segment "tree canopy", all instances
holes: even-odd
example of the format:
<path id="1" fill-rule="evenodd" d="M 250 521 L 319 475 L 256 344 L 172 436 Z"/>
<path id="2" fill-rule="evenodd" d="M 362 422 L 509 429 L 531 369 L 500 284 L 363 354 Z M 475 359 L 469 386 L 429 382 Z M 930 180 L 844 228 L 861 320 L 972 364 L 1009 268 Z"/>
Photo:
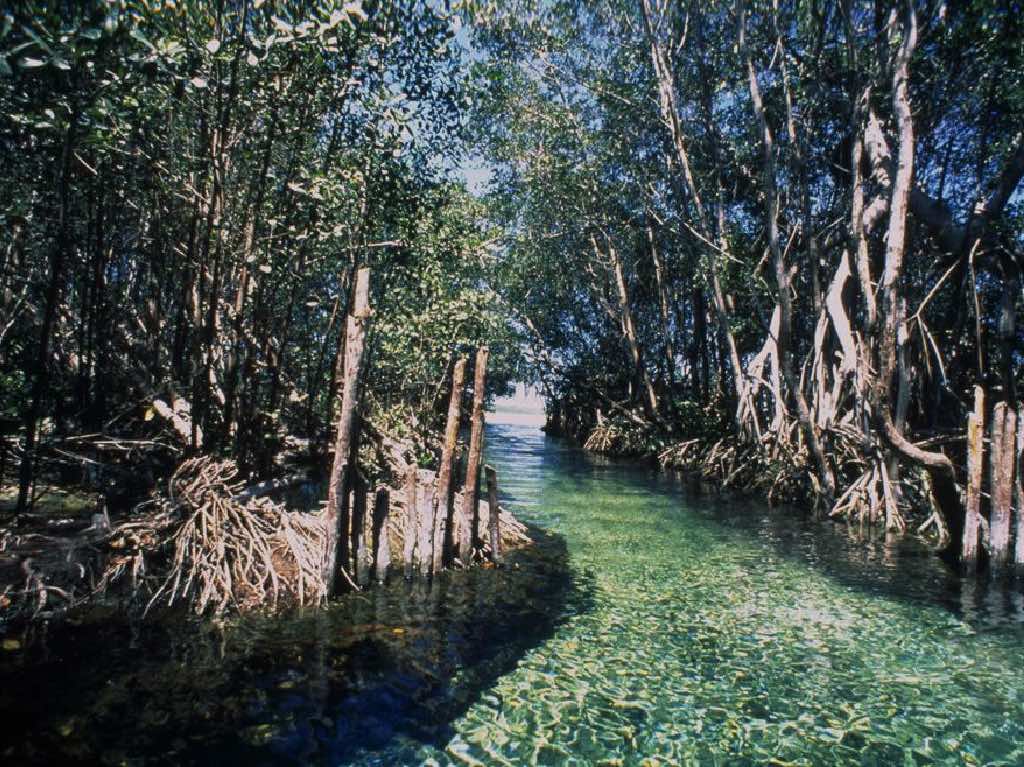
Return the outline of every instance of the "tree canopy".
<path id="1" fill-rule="evenodd" d="M 299 435 L 326 446 L 352 275 L 358 266 L 371 266 L 374 309 L 379 319 L 371 342 L 368 401 L 395 424 L 432 420 L 442 381 L 457 351 L 487 342 L 494 349 L 492 383 L 500 391 L 519 355 L 490 288 L 494 259 L 480 204 L 465 191 L 456 171 L 465 153 L 467 86 L 464 48 L 456 41 L 457 19 L 432 4 L 421 2 L 226 2 L 152 3 L 14 3 L 0 20 L 0 142 L 5 183 L 0 193 L 1 411 L 8 423 L 22 425 L 23 486 L 38 450 L 52 460 L 67 436 L 85 433 L 142 436 L 164 426 L 156 401 L 187 426 L 186 450 L 228 453 L 254 474 L 267 473 L 285 435 Z"/>
<path id="2" fill-rule="evenodd" d="M 936 508 L 954 527 L 962 517 L 964 426 L 976 385 L 1013 412 L 1020 383 L 1024 148 L 1024 36 L 1016 4 L 999 0 L 818 3 L 747 0 L 720 2 L 521 0 L 500 3 L 223 1 L 165 4 L 123 0 L 76 4 L 14 2 L 0 24 L 0 139 L 3 155 L 0 361 L 3 415 L 16 440 L 24 495 L 40 452 L 56 461 L 75 433 L 143 435 L 170 419 L 184 432 L 184 450 L 230 454 L 251 474 L 266 475 L 288 434 L 328 445 L 353 275 L 360 266 L 374 269 L 366 408 L 391 429 L 440 427 L 447 377 L 458 354 L 481 344 L 492 347 L 492 392 L 525 375 L 544 385 L 554 425 L 607 446 L 661 454 L 692 439 L 735 442 L 770 467 L 788 464 L 790 485 L 836 513 L 883 514 L 894 528 L 915 508 Z M 485 195 L 470 193 L 458 170 L 473 160 L 491 175 Z"/>
<path id="3" fill-rule="evenodd" d="M 1024 172 L 1022 16 L 1012 3 L 728 2 L 526 2 L 475 6 L 479 46 L 477 138 L 497 168 L 489 206 L 509 241 L 500 286 L 535 354 L 534 361 L 564 427 L 584 437 L 611 414 L 623 447 L 637 431 L 654 426 L 654 451 L 687 437 L 733 434 L 743 443 L 772 443 L 767 452 L 808 469 L 803 486 L 831 508 L 855 485 L 868 495 L 852 507 L 900 526 L 905 490 L 927 509 L 931 495 L 947 514 L 958 517 L 953 464 L 938 445 L 963 429 L 976 383 L 1015 408 L 1023 344 L 1015 318 L 1020 305 L 1024 210 L 1018 185 Z M 900 464 L 914 470 L 903 484 L 897 480 Z M 932 481 L 916 485 L 922 467 Z"/>

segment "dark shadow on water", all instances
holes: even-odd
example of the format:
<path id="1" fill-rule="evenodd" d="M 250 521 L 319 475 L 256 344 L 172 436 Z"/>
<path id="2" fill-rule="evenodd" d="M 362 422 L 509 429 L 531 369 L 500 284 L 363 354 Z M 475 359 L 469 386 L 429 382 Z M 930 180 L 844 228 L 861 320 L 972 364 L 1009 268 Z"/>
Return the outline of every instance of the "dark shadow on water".
<path id="1" fill-rule="evenodd" d="M 5 764 L 283 764 L 410 763 L 423 743 L 441 747 L 453 737 L 452 723 L 529 650 L 550 637 L 562 620 L 591 608 L 593 585 L 570 572 L 565 542 L 559 537 L 534 530 L 538 545 L 511 555 L 507 567 L 448 573 L 430 583 L 401 581 L 344 598 L 327 610 L 311 610 L 285 617 L 248 617 L 223 627 L 171 616 L 133 626 L 116 617 L 94 613 L 71 625 L 36 628 L 24 650 L 0 654 L 0 757 Z"/>

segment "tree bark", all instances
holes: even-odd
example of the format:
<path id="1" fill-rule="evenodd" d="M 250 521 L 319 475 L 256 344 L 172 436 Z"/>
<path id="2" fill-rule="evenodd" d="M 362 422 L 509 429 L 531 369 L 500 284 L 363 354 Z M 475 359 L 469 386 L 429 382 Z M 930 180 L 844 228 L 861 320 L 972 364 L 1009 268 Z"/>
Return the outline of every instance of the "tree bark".
<path id="1" fill-rule="evenodd" d="M 417 501 L 418 468 L 414 462 L 409 464 L 406 474 L 405 485 L 406 500 L 403 545 L 403 574 L 406 580 L 411 579 L 414 571 L 414 553 L 419 527 L 419 512 Z"/>
<path id="2" fill-rule="evenodd" d="M 433 553 L 433 572 L 438 572 L 444 567 L 446 538 L 451 528 L 452 494 L 454 467 L 454 457 L 461 417 L 461 405 L 467 361 L 465 357 L 460 357 L 454 367 L 444 441 L 438 476 L 437 500 L 434 518 Z"/>
<path id="3" fill-rule="evenodd" d="M 659 309 L 662 325 L 662 332 L 664 347 L 665 364 L 670 390 L 674 386 L 676 369 L 675 354 L 670 320 L 668 292 L 665 277 L 663 273 L 664 269 L 652 225 L 648 221 L 645 230 L 649 250 L 655 271 L 655 277 L 659 303 Z"/>
<path id="4" fill-rule="evenodd" d="M 353 480 L 351 484 L 353 497 L 352 508 L 351 539 L 350 543 L 354 558 L 354 570 L 356 583 L 361 589 L 369 584 L 372 566 L 372 549 L 367 545 L 366 534 L 367 499 L 368 489 L 367 481 L 354 465 L 354 461 L 349 465 L 354 468 L 351 472 Z"/>
<path id="5" fill-rule="evenodd" d="M 436 473 L 425 470 L 418 472 L 419 484 L 422 488 L 422 493 L 419 498 L 418 509 L 418 524 L 416 530 L 417 541 L 416 546 L 416 561 L 421 575 L 425 577 L 430 575 L 433 571 L 433 559 L 436 509 L 435 500 L 435 487 Z"/>
<path id="6" fill-rule="evenodd" d="M 717 239 L 705 210 L 691 167 L 675 92 L 675 80 L 664 48 L 656 33 L 656 25 L 650 0 L 642 0 L 642 10 L 652 66 L 655 73 L 661 117 L 669 132 L 673 161 L 678 164 L 691 202 L 696 214 L 697 232 L 707 277 L 711 290 L 713 311 L 722 337 L 728 349 L 728 362 L 731 367 L 737 401 L 742 402 L 746 395 L 746 384 L 734 336 L 729 323 L 729 314 L 718 273 L 718 250 L 727 245 L 724 229 L 724 208 L 720 198 Z M 744 425 L 737 420 L 737 430 L 744 431 Z M 713 122 L 709 115 L 705 115 L 709 124 Z M 710 109 L 710 104 L 705 104 L 705 109 Z"/>
<path id="7" fill-rule="evenodd" d="M 608 237 L 608 252 L 612 261 L 614 277 L 620 306 L 622 331 L 625 336 L 636 376 L 643 388 L 644 400 L 644 407 L 649 417 L 656 417 L 658 412 L 658 402 L 651 379 L 643 360 L 622 261 L 613 242 Z"/>
<path id="8" fill-rule="evenodd" d="M 348 318 L 346 341 L 344 377 L 341 406 L 339 411 L 333 463 L 329 478 L 327 506 L 325 520 L 327 533 L 325 537 L 324 572 L 328 594 L 338 593 L 341 571 L 348 566 L 347 543 L 349 520 L 344 497 L 352 468 L 350 464 L 354 423 L 358 406 L 360 378 L 364 361 L 365 336 L 372 313 L 369 304 L 369 289 L 370 269 L 364 267 L 358 271 L 353 311 Z"/>
<path id="9" fill-rule="evenodd" d="M 376 493 L 373 511 L 372 524 L 373 535 L 372 539 L 374 572 L 378 584 L 382 584 L 386 581 L 388 569 L 391 562 L 390 535 L 387 523 L 390 507 L 390 495 L 387 487 L 379 487 Z"/>
<path id="10" fill-rule="evenodd" d="M 1024 406 L 1018 406 L 1017 413 L 1017 433 L 1015 443 L 1015 465 L 1014 498 L 1016 509 L 1014 562 L 1018 572 L 1024 571 Z"/>
<path id="11" fill-rule="evenodd" d="M 1009 549 L 1014 485 L 1016 442 L 1016 412 L 1004 402 L 999 402 L 994 409 L 992 428 L 990 468 L 991 474 L 990 551 L 993 570 L 1002 570 L 1009 561 Z"/>
<path id="12" fill-rule="evenodd" d="M 34 369 L 28 372 L 33 380 L 29 407 L 25 417 L 25 444 L 19 471 L 19 486 L 16 510 L 16 519 L 28 509 L 30 492 L 35 476 L 35 463 L 38 423 L 49 388 L 51 344 L 54 326 L 61 297 L 65 265 L 72 246 L 70 200 L 70 181 L 71 157 L 76 141 L 76 132 L 78 113 L 77 106 L 73 106 L 61 149 L 60 168 L 56 184 L 58 211 L 56 234 L 50 261 L 50 280 L 48 285 L 38 348 L 36 352 Z"/>
<path id="13" fill-rule="evenodd" d="M 768 233 L 778 293 L 779 329 L 777 344 L 780 368 L 790 394 L 796 406 L 798 421 L 809 450 L 815 462 L 827 504 L 835 498 L 835 478 L 810 415 L 810 411 L 792 364 L 791 338 L 792 334 L 792 308 L 790 272 L 779 238 L 778 222 L 779 210 L 779 192 L 776 178 L 773 136 L 765 112 L 753 60 L 745 43 L 745 11 L 742 0 L 738 4 L 739 30 L 739 46 L 746 59 L 749 89 L 762 136 L 764 191 L 768 205 Z"/>
<path id="14" fill-rule="evenodd" d="M 905 459 L 926 469 L 931 477 L 935 500 L 952 534 L 963 530 L 963 511 L 960 503 L 953 464 L 944 453 L 923 450 L 912 443 L 897 429 L 892 416 L 891 388 L 897 364 L 897 336 L 902 321 L 900 288 L 905 250 L 908 203 L 913 179 L 914 157 L 914 134 L 912 114 L 908 91 L 909 63 L 917 42 L 916 14 L 912 4 L 907 1 L 902 26 L 902 38 L 893 73 L 893 106 L 899 133 L 899 144 L 896 171 L 892 186 L 884 267 L 878 291 L 879 302 L 876 341 L 878 349 L 877 371 L 870 389 L 870 400 L 875 428 L 887 446 Z"/>
<path id="15" fill-rule="evenodd" d="M 474 376 L 474 396 L 471 420 L 471 431 L 466 474 L 463 490 L 462 521 L 458 544 L 458 555 L 464 564 L 468 564 L 476 541 L 479 516 L 478 505 L 479 471 L 484 438 L 484 414 L 486 371 L 489 349 L 485 346 L 479 348 L 476 354 Z"/>

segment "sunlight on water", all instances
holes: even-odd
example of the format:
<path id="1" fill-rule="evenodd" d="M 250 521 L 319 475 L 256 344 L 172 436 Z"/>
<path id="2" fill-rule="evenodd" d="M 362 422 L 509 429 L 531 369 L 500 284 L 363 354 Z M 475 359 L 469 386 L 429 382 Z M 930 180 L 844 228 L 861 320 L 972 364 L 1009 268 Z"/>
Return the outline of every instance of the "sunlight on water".
<path id="1" fill-rule="evenodd" d="M 888 551 L 848 540 L 840 528 L 825 532 L 790 516 L 751 506 L 697 511 L 670 478 L 585 457 L 530 429 L 502 425 L 490 429 L 489 458 L 498 468 L 511 506 L 530 521 L 565 534 L 573 575 L 594 584 L 591 609 L 568 617 L 551 638 L 530 651 L 453 725 L 456 733 L 444 749 L 422 748 L 416 759 L 427 763 L 608 765 L 617 764 L 1024 764 L 1024 669 L 1020 595 L 963 593 L 935 560 L 912 547 Z"/>
<path id="2" fill-rule="evenodd" d="M 491 424 L 488 428 L 488 460 L 496 466 L 506 505 L 537 526 L 540 545 L 511 555 L 507 567 L 447 573 L 432 583 L 401 581 L 339 599 L 328 609 L 215 623 L 183 621 L 173 615 L 135 625 L 103 611 L 60 625 L 35 627 L 13 651 L 0 652 L 0 754 L 4 764 L 489 765 L 1024 765 L 1024 600 L 1021 593 L 960 581 L 918 545 L 862 541 L 844 527 L 820 524 L 752 502 L 716 501 L 687 493 L 682 480 L 644 467 L 587 456 L 527 426 Z"/>

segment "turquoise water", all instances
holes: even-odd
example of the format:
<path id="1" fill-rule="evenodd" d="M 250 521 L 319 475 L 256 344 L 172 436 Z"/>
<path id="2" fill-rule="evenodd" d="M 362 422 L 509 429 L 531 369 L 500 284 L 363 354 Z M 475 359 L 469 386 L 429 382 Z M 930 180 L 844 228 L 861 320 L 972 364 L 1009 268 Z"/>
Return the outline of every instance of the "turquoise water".
<path id="1" fill-rule="evenodd" d="M 638 467 L 594 460 L 528 429 L 500 426 L 490 442 L 490 456 L 504 478 L 511 506 L 525 519 L 564 534 L 573 576 L 592 585 L 592 609 L 568 617 L 551 638 L 532 650 L 453 725 L 456 733 L 444 753 L 428 753 L 436 762 L 477 761 L 489 764 L 1024 764 L 1024 639 L 1022 594 L 996 590 L 983 594 L 949 576 L 938 561 L 911 546 L 897 549 L 850 540 L 844 528 L 827 528 L 752 504 L 710 504 L 686 495 L 678 480 Z"/>
<path id="2" fill-rule="evenodd" d="M 9 764 L 234 764 L 737 765 L 774 764 L 833 765 L 1024 764 L 1024 601 L 1020 591 L 962 583 L 920 547 L 859 541 L 855 532 L 749 502 L 717 500 L 689 493 L 682 480 L 641 466 L 601 460 L 546 438 L 533 426 L 489 426 L 487 456 L 498 470 L 506 505 L 544 531 L 540 547 L 513 556 L 507 568 L 449 574 L 432 584 L 401 582 L 346 598 L 328 610 L 215 625 L 161 621 L 127 625 L 100 615 L 18 637 L 21 649 L 0 654 L 0 756 Z"/>

